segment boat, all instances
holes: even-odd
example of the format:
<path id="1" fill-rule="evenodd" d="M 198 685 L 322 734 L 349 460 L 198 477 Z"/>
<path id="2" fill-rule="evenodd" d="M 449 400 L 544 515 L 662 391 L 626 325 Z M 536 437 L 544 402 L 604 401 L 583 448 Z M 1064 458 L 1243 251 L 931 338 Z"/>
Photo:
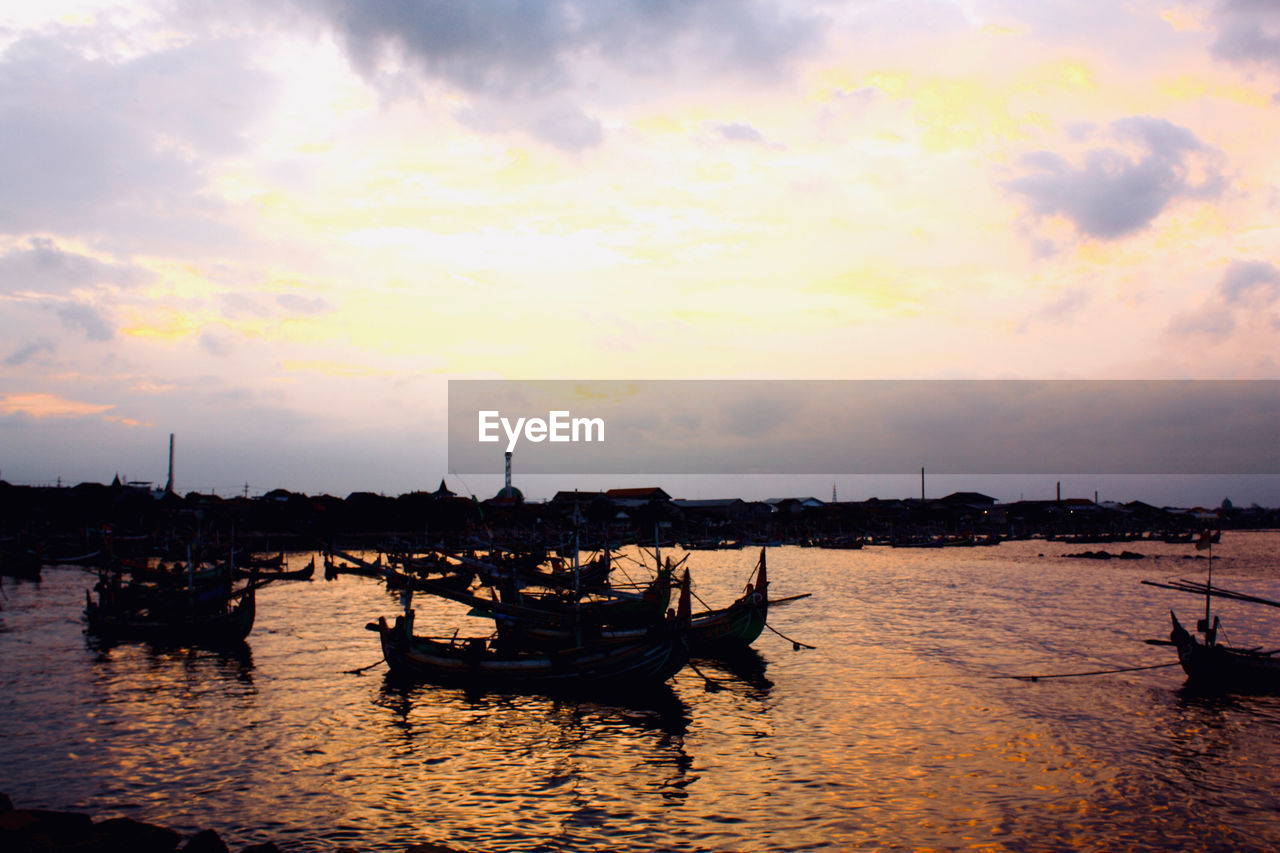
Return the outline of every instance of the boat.
<path id="1" fill-rule="evenodd" d="M 422 571 L 450 573 L 465 569 L 470 574 L 478 576 L 482 585 L 514 589 L 530 587 L 559 590 L 576 590 L 603 589 L 609 587 L 612 568 L 611 552 L 605 548 L 597 558 L 584 563 L 568 561 L 559 556 L 546 557 L 536 553 L 518 553 L 491 551 L 486 559 L 481 559 L 471 552 L 449 553 L 439 552 L 430 560 L 407 564 L 411 572 L 415 566 L 422 566 Z"/>
<path id="2" fill-rule="evenodd" d="M 278 553 L 264 556 L 250 556 L 247 561 L 248 566 L 253 568 L 268 569 L 281 569 L 286 563 L 285 553 L 282 551 Z"/>
<path id="3" fill-rule="evenodd" d="M 823 549 L 848 550 L 859 550 L 863 548 L 865 543 L 862 538 L 855 536 L 838 536 L 811 540 L 807 547 L 815 547 Z"/>
<path id="4" fill-rule="evenodd" d="M 262 584 L 269 581 L 290 580 L 311 580 L 315 571 L 315 560 L 314 555 L 307 565 L 299 569 L 261 569 L 257 568 L 237 569 L 237 577 L 244 578 L 256 577 Z"/>
<path id="5" fill-rule="evenodd" d="M 216 596 L 196 589 L 172 590 L 149 586 L 145 588 L 130 584 L 116 586 L 110 584 L 99 588 L 98 600 L 94 600 L 87 591 L 85 615 L 88 633 L 106 641 L 138 640 L 177 645 L 225 646 L 243 642 L 252 630 L 256 612 L 255 591 L 257 584 L 252 582 L 240 591 Z"/>
<path id="6" fill-rule="evenodd" d="M 1147 585 L 1205 596 L 1204 617 L 1196 621 L 1195 634 L 1184 628 L 1174 612 L 1170 611 L 1172 626 L 1169 640 L 1147 640 L 1148 644 L 1174 646 L 1189 686 L 1216 692 L 1280 692 L 1280 649 L 1265 651 L 1260 646 L 1244 647 L 1229 645 L 1219 640 L 1221 618 L 1211 613 L 1211 602 L 1214 597 L 1280 608 L 1280 602 L 1212 585 L 1213 556 L 1212 545 L 1218 538 L 1206 531 L 1196 543 L 1197 549 L 1209 549 L 1207 580 L 1203 583 L 1182 579 L 1170 582 L 1141 581 Z"/>
<path id="7" fill-rule="evenodd" d="M 671 617 L 653 626 L 643 637 L 625 641 L 595 641 L 564 648 L 547 648 L 507 642 L 495 637 L 432 637 L 415 635 L 411 596 L 406 597 L 405 613 L 389 625 L 384 616 L 365 627 L 379 634 L 384 659 L 393 676 L 450 685 L 462 685 L 509 690 L 623 690 L 661 684 L 685 665 L 689 656 L 690 590 L 686 571 L 678 606 Z"/>
<path id="8" fill-rule="evenodd" d="M 375 561 L 371 562 L 346 552 L 331 549 L 324 557 L 324 580 L 335 580 L 339 575 L 347 574 L 380 579 L 384 578 L 386 574 L 386 567 L 383 563 L 381 552 Z M 348 563 L 338 563 L 334 561 L 335 556 L 343 558 Z"/>
<path id="9" fill-rule="evenodd" d="M 9 539 L 0 541 L 0 575 L 19 579 L 40 581 L 43 562 L 40 544 L 23 536 L 16 536 Z"/>
<path id="10" fill-rule="evenodd" d="M 692 616 L 690 634 L 690 653 L 695 657 L 719 657 L 739 653 L 748 648 L 761 634 L 766 624 L 769 603 L 766 552 L 762 547 L 759 560 L 750 578 L 742 595 L 726 608 L 706 611 Z"/>
<path id="11" fill-rule="evenodd" d="M 1239 648 L 1217 642 L 1217 633 L 1221 625 L 1217 616 L 1213 617 L 1213 624 L 1203 633 L 1203 641 L 1185 629 L 1171 610 L 1172 629 L 1169 641 L 1176 647 L 1180 664 L 1187 676 L 1190 685 L 1215 691 L 1280 692 L 1280 649 L 1264 651 L 1259 647 Z"/>

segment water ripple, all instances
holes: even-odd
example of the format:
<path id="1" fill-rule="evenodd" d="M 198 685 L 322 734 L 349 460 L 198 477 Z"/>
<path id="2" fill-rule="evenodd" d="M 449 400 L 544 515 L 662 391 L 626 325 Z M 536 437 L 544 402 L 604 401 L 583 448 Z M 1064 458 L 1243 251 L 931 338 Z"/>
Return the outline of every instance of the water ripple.
<path id="1" fill-rule="evenodd" d="M 717 689 L 687 669 L 643 702 L 494 694 L 395 682 L 379 671 L 349 673 L 378 659 L 377 640 L 362 627 L 371 617 L 395 612 L 395 597 L 367 579 L 273 585 L 260 592 L 258 624 L 244 647 L 228 652 L 99 645 L 83 637 L 79 614 L 90 575 L 51 568 L 42 584 L 9 583 L 0 631 L 0 775 L 18 805 L 123 814 L 191 831 L 212 825 L 232 847 L 270 840 L 295 853 L 350 847 L 391 851 L 419 842 L 493 851 L 938 849 L 1237 850 L 1280 849 L 1280 697 L 1204 697 L 1185 691 L 1176 669 L 1030 683 L 991 676 L 1081 671 L 1168 659 L 1139 641 L 1165 635 L 1169 607 L 1188 612 L 1193 602 L 1137 584 L 1185 568 L 1176 546 L 1153 545 L 1165 562 L 1083 565 L 1040 541 L 958 551 L 776 549 L 769 560 L 775 594 L 815 593 L 771 614 L 775 628 L 818 647 L 806 652 L 767 632 L 747 661 L 698 663 Z M 1221 581 L 1280 598 L 1280 534 L 1229 534 Z M 692 557 L 698 595 L 720 607 L 739 592 L 755 554 L 702 551 Z M 1271 615 L 1223 605 L 1231 632 L 1280 647 Z M 419 625 L 476 623 L 456 604 L 419 601 Z"/>

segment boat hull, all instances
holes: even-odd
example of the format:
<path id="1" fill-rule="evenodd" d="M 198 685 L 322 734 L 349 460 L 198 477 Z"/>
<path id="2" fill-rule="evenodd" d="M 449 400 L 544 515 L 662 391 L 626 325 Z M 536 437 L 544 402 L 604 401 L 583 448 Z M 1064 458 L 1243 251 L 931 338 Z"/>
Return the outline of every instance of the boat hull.
<path id="1" fill-rule="evenodd" d="M 171 645 L 226 646 L 243 642 L 252 630 L 256 614 L 255 596 L 251 588 L 238 602 L 223 612 L 193 612 L 184 610 L 160 611 L 153 614 L 149 611 L 114 610 L 89 602 L 85 614 L 88 633 L 107 641 L 143 641 Z"/>
<path id="2" fill-rule="evenodd" d="M 767 620 L 767 602 L 739 601 L 727 608 L 693 615 L 690 635 L 690 652 L 695 657 L 716 657 L 738 654 L 749 648 L 764 630 Z"/>
<path id="3" fill-rule="evenodd" d="M 1180 664 L 1187 676 L 1189 685 L 1209 690 L 1272 693 L 1280 693 L 1280 658 L 1254 650 L 1241 649 L 1219 644 L 1206 644 L 1184 629 L 1174 616 L 1170 638 L 1177 650 Z"/>
<path id="4" fill-rule="evenodd" d="M 440 684 L 469 685 L 515 690 L 620 689 L 660 683 L 674 675 L 688 660 L 687 633 L 669 625 L 649 637 L 632 642 L 600 643 L 569 649 L 532 651 L 495 649 L 482 639 L 466 641 L 443 641 L 410 635 L 412 620 L 397 619 L 393 627 L 383 617 L 372 627 L 379 632 L 384 658 L 393 675 Z"/>

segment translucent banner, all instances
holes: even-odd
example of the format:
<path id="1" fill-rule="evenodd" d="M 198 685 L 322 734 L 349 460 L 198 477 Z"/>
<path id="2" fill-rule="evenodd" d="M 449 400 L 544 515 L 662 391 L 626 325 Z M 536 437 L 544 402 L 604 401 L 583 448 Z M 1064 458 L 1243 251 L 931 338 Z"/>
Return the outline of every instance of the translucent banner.
<path id="1" fill-rule="evenodd" d="M 1219 381 L 891 380 L 450 380 L 449 385 L 449 467 L 459 474 L 502 471 L 505 453 L 511 452 L 521 472 L 529 474 L 903 474 L 924 468 L 939 474 L 1280 474 L 1280 382 L 1272 380 Z"/>

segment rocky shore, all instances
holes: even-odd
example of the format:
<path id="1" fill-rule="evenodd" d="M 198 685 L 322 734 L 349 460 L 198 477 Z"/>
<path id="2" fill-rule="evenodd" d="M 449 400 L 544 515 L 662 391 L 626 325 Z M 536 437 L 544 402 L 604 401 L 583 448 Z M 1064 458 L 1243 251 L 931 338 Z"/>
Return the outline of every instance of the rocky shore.
<path id="1" fill-rule="evenodd" d="M 229 848 L 214 830 L 205 829 L 187 838 L 175 830 L 125 817 L 96 820 L 83 813 L 36 809 L 15 809 L 8 796 L 0 793 L 0 850 L 13 853 L 230 853 Z M 451 848 L 428 843 L 409 846 L 404 853 L 462 853 Z M 272 842 L 245 846 L 238 853 L 287 853 Z M 360 853 L 357 848 L 346 846 L 334 849 L 333 853 Z"/>

